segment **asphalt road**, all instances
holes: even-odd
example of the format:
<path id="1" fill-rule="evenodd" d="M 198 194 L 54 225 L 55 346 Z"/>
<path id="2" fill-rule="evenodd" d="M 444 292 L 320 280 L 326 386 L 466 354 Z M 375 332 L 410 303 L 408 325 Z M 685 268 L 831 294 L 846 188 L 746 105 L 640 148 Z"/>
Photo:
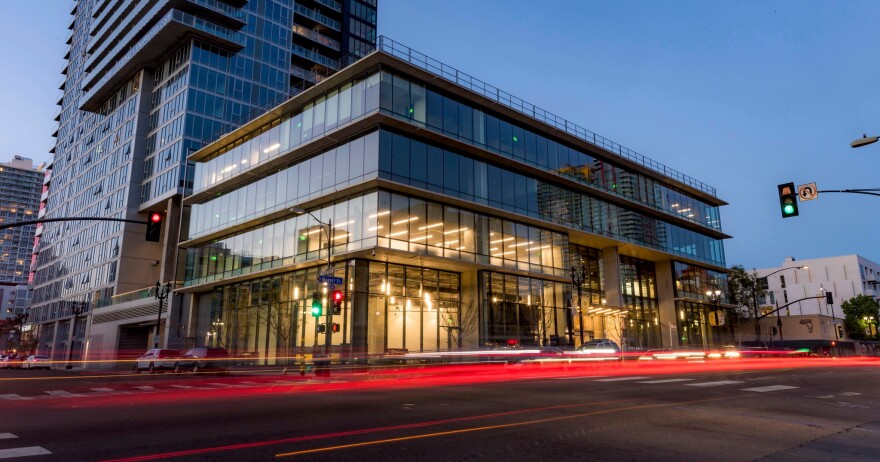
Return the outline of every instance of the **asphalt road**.
<path id="1" fill-rule="evenodd" d="M 707 460 L 728 461 L 879 460 L 880 449 L 880 362 L 813 359 L 800 362 L 749 361 L 651 368 L 601 368 L 512 365 L 406 370 L 334 375 L 329 378 L 285 376 L 269 370 L 224 376 L 96 374 L 86 371 L 0 371 L 0 458 L 31 461 L 128 460 L 356 460 L 360 461 L 465 460 L 509 461 L 564 460 Z"/>

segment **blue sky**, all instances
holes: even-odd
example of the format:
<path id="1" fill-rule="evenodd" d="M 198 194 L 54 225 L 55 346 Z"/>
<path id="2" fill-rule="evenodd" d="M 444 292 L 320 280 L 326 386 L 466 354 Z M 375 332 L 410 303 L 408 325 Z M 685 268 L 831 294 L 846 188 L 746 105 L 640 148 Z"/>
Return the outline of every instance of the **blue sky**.
<path id="1" fill-rule="evenodd" d="M 845 194 L 820 194 L 820 199 L 800 204 L 800 217 L 781 219 L 775 185 L 791 181 L 797 184 L 816 182 L 820 190 L 880 187 L 880 143 L 853 151 L 848 143 L 863 133 L 880 135 L 880 1 L 621 1 L 617 2 L 493 0 L 379 0 L 379 33 L 389 37 L 712 186 L 729 205 L 721 208 L 723 230 L 734 237 L 725 243 L 728 265 L 741 264 L 749 268 L 779 266 L 786 255 L 802 259 L 857 253 L 880 263 L 880 251 L 874 237 L 880 230 L 880 197 Z M 48 160 L 62 70 L 72 1 L 0 2 L 0 58 L 8 67 L 0 76 L 0 161 L 19 153 L 39 161 Z"/>

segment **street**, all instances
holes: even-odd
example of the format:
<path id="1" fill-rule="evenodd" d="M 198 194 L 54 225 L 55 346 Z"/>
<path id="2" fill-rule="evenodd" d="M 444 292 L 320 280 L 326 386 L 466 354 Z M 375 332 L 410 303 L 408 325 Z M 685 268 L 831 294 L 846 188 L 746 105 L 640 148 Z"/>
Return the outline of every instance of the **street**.
<path id="1" fill-rule="evenodd" d="M 877 361 L 846 359 L 775 360 L 771 359 L 649 367 L 560 367 L 528 364 L 430 367 L 335 374 L 328 378 L 255 371 L 225 375 L 174 375 L 93 374 L 88 371 L 0 371 L 0 458 L 31 460 L 395 460 L 773 460 L 875 460 L 880 450 L 880 394 L 876 387 L 880 374 Z"/>

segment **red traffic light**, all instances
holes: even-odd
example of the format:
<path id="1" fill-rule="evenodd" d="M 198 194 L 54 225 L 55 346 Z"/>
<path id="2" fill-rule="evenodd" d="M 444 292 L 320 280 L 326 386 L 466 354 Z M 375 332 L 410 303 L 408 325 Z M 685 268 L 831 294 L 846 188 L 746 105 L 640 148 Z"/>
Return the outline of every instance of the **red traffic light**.
<path id="1" fill-rule="evenodd" d="M 147 223 L 147 227 L 145 237 L 145 241 L 156 242 L 160 242 L 161 231 L 163 218 L 163 214 L 158 212 L 150 212 Z"/>
<path id="2" fill-rule="evenodd" d="M 339 302 L 343 300 L 344 296 L 343 292 L 339 290 L 337 290 L 332 293 L 332 300 L 335 302 Z"/>
<path id="3" fill-rule="evenodd" d="M 334 333 L 338 333 L 340 330 L 340 324 L 338 323 L 332 323 L 331 326 L 331 331 Z"/>

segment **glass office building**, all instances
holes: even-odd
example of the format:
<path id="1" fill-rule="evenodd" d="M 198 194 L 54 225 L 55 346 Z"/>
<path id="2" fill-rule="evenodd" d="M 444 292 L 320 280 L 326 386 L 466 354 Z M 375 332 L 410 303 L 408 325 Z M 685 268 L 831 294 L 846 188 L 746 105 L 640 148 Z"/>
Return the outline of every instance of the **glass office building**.
<path id="1" fill-rule="evenodd" d="M 47 223 L 42 228 L 33 268 L 34 306 L 31 321 L 40 327 L 40 351 L 61 357 L 71 348 L 140 351 L 152 345 L 150 327 L 144 320 L 159 307 L 144 289 L 160 281 L 173 283 L 183 278 L 176 263 L 182 195 L 191 188 L 194 167 L 185 158 L 206 144 L 328 76 L 353 58 L 367 53 L 375 43 L 376 0 L 158 0 L 128 1 L 78 0 L 72 7 L 65 67 L 60 87 L 58 125 L 44 211 L 45 218 L 90 217 L 143 221 L 151 211 L 165 216 L 160 242 L 144 242 L 144 224 L 107 221 L 78 221 Z M 162 322 L 162 344 L 182 347 L 191 342 L 178 328 L 173 336 L 166 335 L 178 321 Z M 87 314 L 77 319 L 71 310 L 83 303 Z M 120 306 L 143 298 L 143 306 Z"/>
<path id="2" fill-rule="evenodd" d="M 198 332 L 196 340 L 273 364 L 283 358 L 329 351 L 340 360 L 372 358 L 390 352 L 430 352 L 504 346 L 575 346 L 594 338 L 612 338 L 628 349 L 686 345 L 713 346 L 730 337 L 730 325 L 710 325 L 706 316 L 715 308 L 703 295 L 707 289 L 727 288 L 719 208 L 725 204 L 711 187 L 568 122 L 381 36 L 377 51 L 190 156 L 194 165 L 193 192 L 183 200 L 190 208 L 181 250 L 186 256 L 184 293 L 193 300 L 188 330 Z M 345 300 L 338 313 L 331 312 L 329 295 L 341 290 Z M 572 268 L 581 268 L 580 290 L 573 290 Z M 320 318 L 309 313 L 313 302 L 325 307 Z"/>

